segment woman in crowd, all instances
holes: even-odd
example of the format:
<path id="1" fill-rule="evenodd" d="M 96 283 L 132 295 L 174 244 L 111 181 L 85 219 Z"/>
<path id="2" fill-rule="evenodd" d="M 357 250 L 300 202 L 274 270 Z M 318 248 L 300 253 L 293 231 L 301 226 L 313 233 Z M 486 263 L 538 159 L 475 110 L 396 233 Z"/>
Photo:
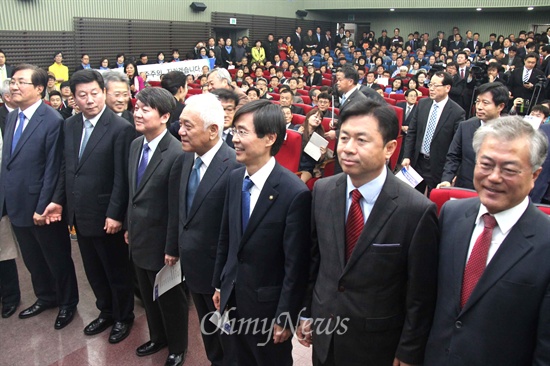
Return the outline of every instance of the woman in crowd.
<path id="1" fill-rule="evenodd" d="M 125 72 L 129 79 L 132 98 L 134 98 L 137 93 L 145 87 L 144 82 L 144 80 L 137 73 L 137 68 L 136 64 L 132 62 L 128 62 L 125 66 Z"/>
<path id="2" fill-rule="evenodd" d="M 238 69 L 235 75 L 235 81 L 238 83 L 243 81 L 244 79 L 244 70 L 242 69 Z"/>
<path id="3" fill-rule="evenodd" d="M 283 37 L 279 37 L 278 40 L 277 46 L 279 55 L 280 56 L 280 60 L 286 60 L 288 55 L 287 50 L 288 50 L 288 46 L 284 43 Z"/>
<path id="4" fill-rule="evenodd" d="M 385 92 L 385 93 L 390 94 L 403 94 L 403 82 L 401 78 L 395 78 L 392 83 L 391 86 L 386 87 Z"/>
<path id="5" fill-rule="evenodd" d="M 161 51 L 160 50 L 157 54 L 157 63 L 159 64 L 163 64 L 164 62 L 165 56 L 163 52 Z"/>
<path id="6" fill-rule="evenodd" d="M 410 67 L 409 72 L 409 74 L 414 75 L 415 75 L 419 72 L 420 68 L 420 61 L 416 60 L 412 63 L 411 69 Z"/>
<path id="7" fill-rule="evenodd" d="M 221 50 L 221 54 L 224 68 L 233 68 L 235 63 L 235 50 L 233 46 L 232 45 L 232 40 L 228 37 L 225 42 L 225 46 Z"/>
<path id="8" fill-rule="evenodd" d="M 302 152 L 298 171 L 301 173 L 300 179 L 305 183 L 313 177 L 320 177 L 319 165 L 325 160 L 326 152 L 326 148 L 322 147 L 320 148 L 321 156 L 319 160 L 316 160 L 303 151 L 310 140 L 313 133 L 316 133 L 323 137 L 325 133 L 322 123 L 322 119 L 320 111 L 316 108 L 314 108 L 307 114 L 303 125 L 298 127 L 298 132 L 302 134 Z"/>
<path id="9" fill-rule="evenodd" d="M 418 82 L 415 75 L 412 79 L 411 78 L 407 84 L 407 89 L 410 90 L 415 90 L 417 94 L 417 96 L 422 96 L 422 93 L 417 89 L 418 85 Z"/>
<path id="10" fill-rule="evenodd" d="M 65 81 L 68 81 L 69 77 L 69 71 L 67 66 L 63 65 L 62 61 L 63 61 L 63 52 L 56 52 L 54 56 L 54 63 L 48 67 L 48 71 L 54 74 L 56 78 L 56 87 L 59 88 L 61 83 Z"/>
<path id="11" fill-rule="evenodd" d="M 104 58 L 106 57 L 102 58 L 100 63 L 99 70 L 110 70 L 109 66 L 109 62 L 108 58 Z"/>
<path id="12" fill-rule="evenodd" d="M 255 47 L 251 49 L 252 57 L 252 62 L 254 62 L 258 63 L 261 65 L 265 64 L 266 58 L 265 50 L 262 46 L 262 42 L 258 39 L 255 43 Z"/>

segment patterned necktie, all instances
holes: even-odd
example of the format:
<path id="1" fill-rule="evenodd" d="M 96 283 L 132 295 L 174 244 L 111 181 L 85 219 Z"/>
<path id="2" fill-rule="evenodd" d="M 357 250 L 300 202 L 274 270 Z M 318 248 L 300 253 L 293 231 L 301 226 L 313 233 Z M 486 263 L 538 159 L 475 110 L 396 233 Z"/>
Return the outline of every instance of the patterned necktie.
<path id="1" fill-rule="evenodd" d="M 254 184 L 247 175 L 243 181 L 242 187 L 241 198 L 242 209 L 241 207 L 242 215 L 242 232 L 244 233 L 246 229 L 249 220 L 250 214 L 250 197 L 251 195 L 250 190 Z"/>
<path id="2" fill-rule="evenodd" d="M 426 155 L 429 155 L 430 153 L 431 144 L 432 140 L 436 127 L 437 123 L 438 105 L 434 103 L 428 122 L 424 138 L 423 147 L 424 150 Z"/>
<path id="3" fill-rule="evenodd" d="M 202 164 L 202 161 L 200 157 L 197 157 L 195 161 L 194 166 L 191 172 L 187 187 L 187 213 L 189 213 L 191 207 L 197 190 L 200 183 L 200 168 Z"/>
<path id="4" fill-rule="evenodd" d="M 150 149 L 147 143 L 146 142 L 143 146 L 142 158 L 138 166 L 136 180 L 136 188 L 138 187 L 147 167 L 149 159 L 149 153 Z"/>
<path id="5" fill-rule="evenodd" d="M 349 260 L 364 226 L 364 218 L 359 201 L 363 197 L 358 189 L 354 189 L 351 193 L 352 193 L 352 202 L 349 209 L 348 216 L 346 224 L 346 239 L 345 256 L 346 262 Z"/>
<path id="6" fill-rule="evenodd" d="M 19 115 L 19 124 L 15 132 L 13 137 L 11 149 L 11 150 L 12 155 L 22 134 L 24 126 L 25 118 L 24 112 L 20 112 Z"/>
<path id="7" fill-rule="evenodd" d="M 460 71 L 461 79 L 464 79 L 464 69 L 461 69 Z"/>
<path id="8" fill-rule="evenodd" d="M 464 271 L 461 295 L 461 309 L 465 305 L 471 294 L 476 286 L 486 267 L 488 253 L 492 238 L 493 230 L 498 225 L 494 217 L 487 213 L 482 216 L 484 223 L 484 229 L 478 238 L 477 238 Z"/>
<path id="9" fill-rule="evenodd" d="M 524 72 L 523 83 L 527 83 L 530 77 L 531 70 L 526 69 L 525 74 Z"/>
<path id="10" fill-rule="evenodd" d="M 84 123 L 85 128 L 84 132 L 84 136 L 81 145 L 79 152 L 79 160 L 82 156 L 89 139 L 94 127 L 93 127 L 92 123 L 88 120 L 85 120 Z"/>

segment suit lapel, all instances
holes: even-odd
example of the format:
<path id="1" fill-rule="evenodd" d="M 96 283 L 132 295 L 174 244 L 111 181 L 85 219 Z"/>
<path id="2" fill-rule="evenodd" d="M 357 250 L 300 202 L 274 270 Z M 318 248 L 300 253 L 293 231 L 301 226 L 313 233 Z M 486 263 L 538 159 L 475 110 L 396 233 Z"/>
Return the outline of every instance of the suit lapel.
<path id="1" fill-rule="evenodd" d="M 111 123 L 111 111 L 106 107 L 101 117 L 96 124 L 92 132 L 86 145 L 81 158 L 77 166 L 77 171 L 87 159 L 96 146 L 101 140 L 107 131 L 110 123 Z M 77 156 L 79 151 L 80 145 L 80 140 L 78 140 L 78 144 L 79 148 L 76 150 Z M 82 128 L 79 135 L 82 136 Z M 76 159 L 78 160 L 78 155 Z"/>
<path id="2" fill-rule="evenodd" d="M 279 185 L 281 170 L 282 168 L 276 163 L 275 167 L 269 176 L 265 183 L 250 217 L 248 224 L 241 240 L 239 249 L 241 249 L 244 244 L 249 238 L 278 197 L 279 193 L 275 188 Z"/>
<path id="3" fill-rule="evenodd" d="M 332 211 L 330 216 L 335 220 L 336 224 L 332 225 L 334 230 L 334 236 L 338 254 L 338 258 L 341 270 L 343 271 L 345 264 L 345 221 L 346 205 L 348 197 L 346 197 L 347 185 L 347 175 L 343 174 L 336 182 L 335 187 L 330 194 L 331 210 Z"/>
<path id="4" fill-rule="evenodd" d="M 443 109 L 432 138 L 432 142 L 435 141 L 436 137 L 441 130 L 443 129 L 445 124 L 446 124 L 448 119 L 452 113 L 452 109 L 453 107 L 449 98 L 447 102 Z"/>
<path id="5" fill-rule="evenodd" d="M 13 141 L 13 137 L 15 129 L 15 122 L 17 118 L 17 113 L 15 112 L 8 116 L 6 122 L 6 130 L 4 136 L 3 153 L 3 157 L 8 163 L 12 160 L 11 152 L 11 148 Z"/>
<path id="6" fill-rule="evenodd" d="M 533 221 L 537 209 L 534 205 L 529 204 L 528 208 L 511 230 L 489 263 L 472 293 L 462 312 L 465 312 L 476 304 L 484 294 L 518 262 L 523 257 L 531 250 L 533 246 L 529 239 L 536 234 L 536 226 Z"/>
<path id="7" fill-rule="evenodd" d="M 12 155 L 11 153 L 11 158 L 16 157 L 22 147 L 33 133 L 42 121 L 45 110 L 44 102 L 42 102 L 33 115 L 24 129 L 20 139 Z M 13 133 L 11 137 L 13 143 Z M 11 142 L 10 145 L 11 148 Z"/>
<path id="8" fill-rule="evenodd" d="M 143 141 L 144 137 L 143 136 L 138 139 L 139 142 L 133 145 L 130 150 L 129 159 L 129 181 L 131 196 L 132 197 L 137 193 L 136 181 L 137 167 L 139 163 L 139 157 L 140 149 L 143 145 Z"/>

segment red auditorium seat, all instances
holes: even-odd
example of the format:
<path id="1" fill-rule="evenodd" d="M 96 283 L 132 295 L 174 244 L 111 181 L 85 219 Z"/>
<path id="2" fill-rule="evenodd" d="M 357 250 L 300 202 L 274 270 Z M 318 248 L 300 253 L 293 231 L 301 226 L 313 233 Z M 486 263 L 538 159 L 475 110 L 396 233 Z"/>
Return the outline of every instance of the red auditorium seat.
<path id="1" fill-rule="evenodd" d="M 401 133 L 401 129 L 403 122 L 403 110 L 401 107 L 393 106 L 392 107 L 396 113 L 398 119 L 399 129 L 398 128 L 399 134 L 397 138 L 397 144 L 396 149 L 390 158 L 390 168 L 392 171 L 395 169 L 399 155 L 402 143 L 403 143 L 403 136 Z"/>
<path id="2" fill-rule="evenodd" d="M 475 197 L 477 196 L 477 192 L 474 190 L 456 187 L 443 187 L 445 188 L 433 189 L 430 194 L 430 200 L 434 202 L 437 206 L 437 211 L 438 215 L 444 203 L 452 199 L 461 199 Z"/>
<path id="3" fill-rule="evenodd" d="M 396 104 L 396 100 L 391 98 L 384 97 L 384 100 L 389 104 L 395 106 Z"/>
<path id="4" fill-rule="evenodd" d="M 273 97 L 273 100 L 279 101 L 280 99 L 280 94 L 276 93 L 267 93 Z"/>
<path id="5" fill-rule="evenodd" d="M 202 89 L 188 89 L 188 95 L 191 95 L 202 94 Z"/>
<path id="6" fill-rule="evenodd" d="M 287 130 L 286 138 L 283 143 L 279 151 L 275 156 L 275 158 L 279 164 L 288 169 L 292 172 L 298 172 L 299 164 L 301 155 L 302 145 L 302 135 L 295 131 L 291 130 Z"/>
<path id="7" fill-rule="evenodd" d="M 297 114 L 293 114 L 292 123 L 295 124 L 303 124 L 305 121 L 305 116 L 303 115 Z"/>
<path id="8" fill-rule="evenodd" d="M 325 86 L 332 86 L 332 80 L 323 78 L 322 81 L 322 85 Z"/>
<path id="9" fill-rule="evenodd" d="M 304 102 L 304 104 L 312 105 L 311 104 L 311 99 L 310 97 L 305 95 L 301 95 L 301 97 Z"/>
<path id="10" fill-rule="evenodd" d="M 397 101 L 404 101 L 405 99 L 405 95 L 403 94 L 399 94 L 393 93 L 395 94 L 390 94 L 390 98 L 391 98 Z"/>
<path id="11" fill-rule="evenodd" d="M 310 105 L 305 104 L 301 103 L 293 103 L 294 106 L 300 107 L 304 110 L 305 114 L 309 113 L 310 110 L 314 108 Z"/>
<path id="12" fill-rule="evenodd" d="M 309 94 L 307 90 L 297 89 L 296 91 L 299 95 L 300 93 L 300 96 L 308 96 Z"/>
<path id="13" fill-rule="evenodd" d="M 149 81 L 147 82 L 151 85 L 149 86 L 155 87 L 159 87 L 161 86 L 161 82 L 159 81 Z"/>

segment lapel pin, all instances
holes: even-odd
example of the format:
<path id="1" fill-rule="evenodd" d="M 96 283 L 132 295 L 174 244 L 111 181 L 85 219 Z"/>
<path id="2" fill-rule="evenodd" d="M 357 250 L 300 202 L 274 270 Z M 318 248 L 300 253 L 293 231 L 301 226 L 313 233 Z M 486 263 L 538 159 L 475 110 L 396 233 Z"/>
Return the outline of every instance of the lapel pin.
<path id="1" fill-rule="evenodd" d="M 269 200 L 273 200 L 274 196 L 273 198 L 273 195 L 270 195 L 269 198 Z"/>

